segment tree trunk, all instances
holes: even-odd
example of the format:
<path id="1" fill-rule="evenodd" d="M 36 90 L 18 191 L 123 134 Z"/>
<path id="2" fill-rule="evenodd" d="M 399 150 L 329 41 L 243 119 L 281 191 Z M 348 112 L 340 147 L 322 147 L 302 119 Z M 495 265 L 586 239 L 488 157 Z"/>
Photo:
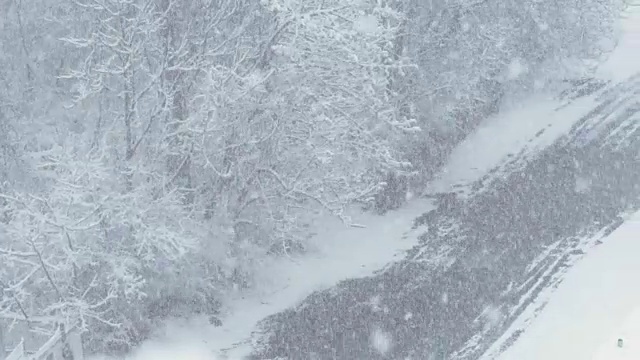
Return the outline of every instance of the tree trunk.
<path id="1" fill-rule="evenodd" d="M 193 185 L 191 174 L 191 151 L 188 144 L 190 140 L 185 138 L 186 134 L 176 134 L 171 141 L 171 145 L 170 154 L 167 159 L 167 169 L 172 178 L 172 185 L 178 188 L 183 195 L 183 200 L 186 206 L 192 204 L 194 200 L 194 196 L 192 191 Z M 182 70 L 173 69 L 164 73 L 165 79 L 167 83 L 172 89 L 172 96 L 171 109 L 168 115 L 168 121 L 171 132 L 176 132 L 188 118 L 189 114 L 186 95 L 188 84 L 187 73 Z M 178 13 L 179 10 L 171 10 L 167 15 L 167 25 L 165 34 L 168 53 L 180 47 L 182 32 L 181 22 L 188 21 L 189 13 L 185 14 Z M 165 11 L 170 9 L 170 1 L 166 0 L 163 4 Z M 171 67 L 177 65 L 173 59 L 167 64 Z M 193 48 L 187 51 L 194 52 Z"/>
<path id="2" fill-rule="evenodd" d="M 0 360 L 5 360 L 7 356 L 6 350 L 7 346 L 5 342 L 4 327 L 4 325 L 2 321 L 0 321 Z"/>

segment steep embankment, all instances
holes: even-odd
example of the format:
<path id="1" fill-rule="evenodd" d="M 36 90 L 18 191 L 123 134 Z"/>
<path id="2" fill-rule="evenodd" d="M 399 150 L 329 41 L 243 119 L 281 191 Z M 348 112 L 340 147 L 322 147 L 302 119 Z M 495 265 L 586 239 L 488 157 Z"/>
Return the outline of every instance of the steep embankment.
<path id="1" fill-rule="evenodd" d="M 332 289 L 315 293 L 297 307 L 272 316 L 262 323 L 263 334 L 255 345 L 254 359 L 394 359 L 403 358 L 428 359 L 477 359 L 510 325 L 544 289 L 557 282 L 561 273 L 590 246 L 620 225 L 626 212 L 638 208 L 640 132 L 638 113 L 640 109 L 640 79 L 633 78 L 614 86 L 598 81 L 579 81 L 558 100 L 561 105 L 547 113 L 540 113 L 536 123 L 547 125 L 505 157 L 487 174 L 460 190 L 467 189 L 467 196 L 439 195 L 440 207 L 416 219 L 416 225 L 429 224 L 429 230 L 421 236 L 421 243 L 410 251 L 406 259 L 371 277 L 346 281 Z"/>

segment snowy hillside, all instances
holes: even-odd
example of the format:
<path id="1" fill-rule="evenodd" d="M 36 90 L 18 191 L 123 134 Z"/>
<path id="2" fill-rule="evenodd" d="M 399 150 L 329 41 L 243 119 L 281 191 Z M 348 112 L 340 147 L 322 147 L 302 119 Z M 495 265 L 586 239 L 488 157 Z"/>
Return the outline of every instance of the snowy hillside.
<path id="1" fill-rule="evenodd" d="M 553 290 L 571 277 L 569 270 L 602 244 L 639 208 L 640 93 L 638 20 L 626 13 L 626 27 L 616 28 L 622 10 L 631 0 L 493 0 L 400 1 L 286 0 L 37 0 L 0 2 L 0 360 L 29 353 L 63 352 L 64 347 L 94 358 L 141 360 L 453 359 L 464 360 L 501 356 L 553 303 Z M 526 335 L 512 351 L 531 345 Z M 618 349 L 633 349 L 634 341 Z"/>
<path id="2" fill-rule="evenodd" d="M 521 341 L 498 359 L 552 359 L 563 350 L 573 328 L 568 320 L 581 311 L 597 313 L 601 332 L 591 334 L 594 349 L 601 344 L 604 358 L 614 360 L 606 351 L 629 352 L 634 347 L 633 325 L 622 328 L 626 308 L 633 308 L 635 289 L 627 286 L 628 305 L 606 315 L 593 307 L 607 300 L 609 292 L 630 281 L 639 269 L 633 261 L 637 245 L 629 239 L 638 226 L 631 222 L 621 227 L 627 210 L 636 206 L 638 170 L 632 166 L 638 146 L 625 128 L 637 124 L 632 116 L 634 91 L 640 91 L 640 85 L 633 80 L 607 85 L 604 81 L 592 80 L 579 82 L 561 96 L 546 95 L 515 105 L 488 121 L 454 150 L 443 172 L 432 182 L 427 199 L 413 200 L 408 207 L 384 217 L 354 213 L 354 223 L 366 225 L 345 229 L 338 223 L 319 223 L 314 258 L 302 257 L 271 266 L 264 274 L 264 286 L 251 294 L 243 293 L 230 300 L 220 327 L 201 322 L 176 323 L 167 327 L 162 337 L 144 344 L 131 358 L 137 360 L 181 358 L 187 360 L 218 358 L 236 360 L 253 353 L 252 359 L 306 359 L 313 354 L 320 359 L 389 359 L 393 358 L 450 359 L 494 359 L 527 327 L 549 298 L 560 299 L 549 303 L 539 319 L 556 319 L 526 331 Z M 568 275 L 556 296 L 552 291 L 571 264 L 579 275 Z M 591 282 L 601 284 L 594 293 L 578 292 Z M 617 337 L 627 338 L 623 348 L 614 347 Z M 594 256 L 580 262 L 585 251 Z M 623 278 L 614 270 L 628 269 Z M 553 334 L 542 343 L 540 334 Z M 564 320 L 565 327 L 549 331 Z M 533 352 L 534 348 L 548 349 L 545 353 Z M 602 301 L 583 301 L 593 297 Z"/>
<path id="3" fill-rule="evenodd" d="M 549 113 L 532 112 L 539 121 L 522 132 L 523 140 L 502 144 L 488 140 L 481 129 L 465 141 L 451 159 L 459 163 L 435 182 L 440 190 L 446 190 L 444 176 L 449 187 L 467 196 L 435 195 L 439 207 L 418 218 L 415 225 L 427 226 L 429 230 L 420 237 L 420 244 L 411 250 L 407 259 L 372 277 L 346 281 L 332 290 L 314 294 L 301 305 L 267 319 L 262 325 L 265 335 L 257 344 L 256 360 L 282 357 L 296 359 L 314 353 L 320 358 L 358 358 L 379 359 L 404 357 L 429 358 L 475 359 L 536 299 L 541 291 L 557 281 L 556 274 L 580 257 L 582 252 L 621 223 L 620 215 L 635 204 L 637 170 L 632 166 L 637 152 L 626 131 L 614 131 L 629 126 L 631 117 L 616 116 L 634 103 L 628 100 L 619 104 L 614 101 L 635 87 L 634 81 L 607 87 L 600 81 L 586 81 L 559 99 L 547 98 Z M 528 114 L 527 107 L 519 110 L 509 111 L 492 120 L 497 128 L 510 129 L 509 123 Z M 370 343 L 381 333 L 386 334 L 390 346 L 383 353 Z M 474 153 L 464 165 L 464 148 Z M 491 159 L 491 164 L 478 163 L 477 158 Z"/>
<path id="4" fill-rule="evenodd" d="M 630 206 L 630 213 L 619 220 L 620 227 L 594 244 L 587 240 L 586 253 L 565 275 L 557 276 L 554 287 L 545 289 L 500 338 L 483 356 L 483 360 L 498 359 L 502 360 L 519 359 L 580 359 L 609 360 L 636 359 L 640 354 L 640 329 L 639 325 L 640 292 L 635 284 L 640 274 L 640 263 L 637 256 L 640 251 L 638 236 L 640 232 L 640 213 L 632 211 L 638 208 L 637 183 L 631 192 L 620 195 L 636 206 Z M 606 131 L 609 139 L 617 137 L 622 140 L 617 146 L 636 150 L 635 157 L 630 158 L 627 165 L 638 164 L 638 133 L 640 128 L 639 105 L 640 84 L 636 74 L 640 73 L 640 64 L 637 60 L 640 55 L 640 10 L 632 8 L 623 24 L 625 32 L 618 49 L 600 71 L 601 76 L 623 83 L 617 87 L 618 99 L 610 99 L 609 108 L 617 110 L 614 117 L 625 119 L 624 126 L 615 127 L 603 122 L 598 126 L 582 126 L 582 133 L 585 138 L 590 138 L 599 132 Z"/>
<path id="5" fill-rule="evenodd" d="M 438 207 L 417 218 L 415 225 L 429 227 L 406 259 L 371 277 L 345 281 L 333 289 L 315 293 L 298 306 L 268 318 L 261 323 L 262 333 L 255 345 L 254 359 L 296 359 L 305 358 L 332 359 L 478 359 L 498 337 L 503 339 L 498 348 L 507 348 L 523 330 L 518 321 L 532 318 L 541 311 L 540 299 L 561 282 L 565 272 L 597 244 L 609 242 L 609 235 L 625 222 L 628 213 L 640 205 L 637 181 L 640 171 L 637 167 L 640 131 L 638 124 L 640 84 L 628 62 L 629 50 L 635 48 L 634 33 L 627 33 L 618 50 L 603 69 L 601 79 L 577 81 L 561 95 L 538 98 L 508 109 L 486 123 L 456 149 L 442 172 L 430 187 L 433 192 L 425 195 L 436 199 Z M 538 356 L 528 348 L 531 358 L 562 358 Z M 606 73 L 617 68 L 622 72 L 610 77 Z M 505 353 L 503 360 L 522 357 Z"/>
<path id="6" fill-rule="evenodd" d="M 639 245 L 632 239 L 640 221 L 637 215 L 630 215 L 638 206 L 640 170 L 637 165 L 640 133 L 638 122 L 640 79 L 633 77 L 635 63 L 628 60 L 639 39 L 630 29 L 600 73 L 600 79 L 583 79 L 572 83 L 562 94 L 541 94 L 526 101 L 507 105 L 499 115 L 490 118 L 454 150 L 444 167 L 428 187 L 425 199 L 412 200 L 407 207 L 383 217 L 354 213 L 354 222 L 363 225 L 344 230 L 337 224 L 318 224 L 317 253 L 267 267 L 262 288 L 230 298 L 219 327 L 199 322 L 172 324 L 159 339 L 144 344 L 132 357 L 137 360 L 175 358 L 200 360 L 216 355 L 223 359 L 373 359 L 582 359 L 598 353 L 601 359 L 622 359 L 640 346 L 640 336 L 633 322 L 633 309 L 640 304 L 640 293 L 631 285 L 640 270 L 635 260 Z M 615 346 L 618 338 L 624 338 L 623 348 Z M 589 327 L 574 319 L 589 319 Z"/>
<path id="7" fill-rule="evenodd" d="M 413 219 L 425 210 L 432 207 L 430 199 L 416 199 L 400 210 L 388 212 L 382 222 L 379 215 L 368 214 L 355 210 L 350 215 L 353 226 L 347 227 L 337 219 L 330 217 L 316 224 L 317 235 L 312 242 L 310 255 L 294 256 L 267 264 L 257 280 L 260 286 L 250 292 L 239 292 L 225 301 L 226 305 L 220 318 L 222 326 L 211 325 L 206 319 L 196 319 L 189 321 L 178 321 L 168 324 L 157 338 L 142 345 L 130 358 L 134 360 L 167 360 L 179 358 L 183 360 L 211 360 L 212 355 L 224 359 L 239 359 L 251 352 L 249 340 L 258 322 L 265 317 L 294 306 L 315 291 L 327 289 L 346 279 L 369 276 L 393 262 L 402 259 L 405 252 L 416 244 L 420 229 L 411 229 Z"/>
<path id="8" fill-rule="evenodd" d="M 587 255 L 570 269 L 556 290 L 550 289 L 542 294 L 530 307 L 538 309 L 544 307 L 535 319 L 523 315 L 482 358 L 487 360 L 494 359 L 506 360 L 513 359 L 528 360 L 545 359 L 581 359 L 610 360 L 638 358 L 640 347 L 640 336 L 637 311 L 640 307 L 640 288 L 634 285 L 640 276 L 640 263 L 638 259 L 640 248 L 638 237 L 640 230 L 640 212 L 626 218 L 626 222 L 603 240 L 602 244 L 587 250 Z M 501 355 L 496 356 L 499 350 L 517 330 L 524 330 L 523 336 Z M 623 338 L 623 348 L 616 347 L 618 338 Z"/>

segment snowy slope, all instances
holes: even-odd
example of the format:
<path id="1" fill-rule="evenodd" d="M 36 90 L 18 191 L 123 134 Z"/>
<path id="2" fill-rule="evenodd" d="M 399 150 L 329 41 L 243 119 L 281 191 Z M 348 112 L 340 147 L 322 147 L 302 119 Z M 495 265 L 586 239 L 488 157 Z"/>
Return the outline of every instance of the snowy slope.
<path id="1" fill-rule="evenodd" d="M 515 154 L 522 151 L 532 154 L 548 146 L 571 129 L 575 122 L 594 107 L 593 97 L 582 98 L 569 103 L 568 107 L 553 94 L 541 95 L 522 101 L 517 101 L 502 108 L 499 114 L 488 119 L 457 147 L 453 151 L 444 167 L 435 180 L 428 186 L 429 192 L 449 192 L 462 185 L 469 184 L 487 174 L 490 170 L 503 165 Z M 620 25 L 621 36 L 615 50 L 599 68 L 596 75 L 599 79 L 616 82 L 621 82 L 640 72 L 640 7 L 640 1 L 635 1 L 636 5 L 630 6 L 625 13 Z M 555 111 L 561 107 L 563 111 Z"/>
<path id="2" fill-rule="evenodd" d="M 615 182 L 626 187 L 627 177 L 607 169 L 610 154 L 600 151 L 602 156 L 591 159 L 585 149 L 575 154 L 576 130 L 609 121 L 611 127 L 626 119 L 597 110 L 608 97 L 619 97 L 617 90 L 603 95 L 603 83 L 596 81 L 586 85 L 592 90 L 573 88 L 580 96 L 539 96 L 494 117 L 467 138 L 453 153 L 443 173 L 434 182 L 429 190 L 435 193 L 465 191 L 469 196 L 463 200 L 432 194 L 439 199 L 437 208 L 422 215 L 416 221 L 430 230 L 420 236 L 420 244 L 410 251 L 408 257 L 384 272 L 369 278 L 355 280 L 309 297 L 301 305 L 270 317 L 261 323 L 264 336 L 260 337 L 253 355 L 255 359 L 300 359 L 313 353 L 317 359 L 345 359 L 428 358 L 435 353 L 436 359 L 445 358 L 464 360 L 477 358 L 513 318 L 537 296 L 538 288 L 549 284 L 548 280 L 582 246 L 572 239 L 579 232 L 597 232 L 615 219 L 620 205 L 616 193 L 606 190 Z M 388 354 L 382 356 L 372 345 L 371 328 L 385 329 L 390 344 Z M 588 145 L 589 151 L 597 151 L 603 131 Z M 594 193 L 584 196 L 579 192 L 591 187 Z M 380 305 L 371 308 L 372 299 Z"/>
<path id="3" fill-rule="evenodd" d="M 616 81 L 622 81 L 636 75 L 640 70 L 640 61 L 637 60 L 640 53 L 640 1 L 636 0 L 630 0 L 631 5 L 627 8 L 620 24 L 622 35 L 613 54 L 607 60 L 604 64 L 600 66 L 598 73 L 600 77 L 607 78 Z"/>
<path id="4" fill-rule="evenodd" d="M 311 241 L 309 254 L 275 261 L 264 266 L 256 281 L 260 286 L 252 291 L 239 293 L 226 299 L 221 319 L 224 325 L 217 327 L 212 325 L 205 319 L 182 320 L 169 323 L 157 333 L 155 337 L 142 345 L 126 359 L 131 360 L 189 360 L 240 359 L 251 351 L 249 341 L 257 323 L 267 316 L 294 306 L 315 291 L 326 289 L 345 279 L 369 276 L 393 262 L 404 257 L 405 252 L 416 244 L 421 228 L 412 229 L 413 219 L 432 207 L 432 201 L 423 199 L 414 199 L 401 209 L 388 212 L 381 222 L 382 216 L 354 210 L 349 214 L 352 225 L 348 226 L 334 217 L 321 218 L 315 226 L 317 235 Z M 99 356 L 90 360 L 111 360 Z"/>
<path id="5" fill-rule="evenodd" d="M 411 229 L 415 218 L 433 208 L 431 200 L 413 199 L 404 208 L 387 213 L 384 217 L 353 211 L 351 215 L 353 223 L 361 226 L 347 227 L 335 219 L 324 219 L 316 226 L 318 234 L 312 241 L 311 254 L 267 264 L 258 281 L 262 285 L 250 293 L 241 293 L 227 299 L 221 327 L 211 326 L 204 318 L 170 323 L 160 330 L 154 339 L 148 341 L 127 358 L 131 360 L 179 359 L 190 360 L 211 359 L 216 356 L 222 359 L 240 359 L 251 351 L 249 342 L 258 322 L 266 317 L 296 305 L 313 292 L 329 288 L 343 280 L 368 276 L 403 257 L 406 251 L 417 244 L 417 238 L 427 228 L 421 227 Z M 513 154 L 525 151 L 533 154 L 552 143 L 572 126 L 574 122 L 594 107 L 593 99 L 588 97 L 574 102 L 559 112 L 555 110 L 566 104 L 551 95 L 540 95 L 494 116 L 455 149 L 445 169 L 429 187 L 433 191 L 450 191 L 459 185 L 467 185 L 486 175 L 493 169 L 507 163 Z"/>
<path id="6" fill-rule="evenodd" d="M 640 352 L 640 308 L 636 308 L 633 312 L 628 315 L 624 321 L 616 326 L 615 332 L 605 339 L 599 347 L 592 360 L 633 360 L 638 359 Z M 618 340 L 622 340 L 621 346 L 618 346 Z"/>
<path id="7" fill-rule="evenodd" d="M 493 345 L 480 359 L 486 360 L 497 359 L 502 360 L 553 359 L 564 360 L 581 359 L 606 360 L 640 359 L 640 289 L 637 285 L 640 277 L 640 242 L 638 238 L 640 231 L 640 211 L 631 216 L 615 231 L 601 240 L 601 245 L 588 249 L 587 254 L 564 274 L 559 287 L 546 289 Z M 622 23 L 624 33 L 617 49 L 599 71 L 599 76 L 619 83 L 640 72 L 640 7 L 632 8 Z M 638 118 L 631 118 L 637 123 L 626 129 L 637 129 Z M 623 347 L 617 347 L 618 338 L 623 340 Z"/>
<path id="8" fill-rule="evenodd" d="M 171 322 L 151 340 L 144 344 L 126 359 L 135 360 L 168 359 L 201 360 L 217 356 L 222 359 L 240 359 L 251 351 L 250 340 L 258 322 L 266 317 L 296 305 L 313 292 L 329 288 L 343 280 L 368 276 L 403 257 L 406 251 L 417 244 L 417 238 L 427 228 L 419 227 L 411 230 L 415 218 L 433 208 L 431 200 L 415 199 L 400 210 L 390 212 L 383 217 L 354 211 L 351 215 L 354 223 L 362 226 L 348 227 L 334 219 L 325 219 L 316 225 L 318 234 L 312 241 L 312 252 L 308 255 L 268 264 L 258 281 L 263 286 L 250 293 L 241 293 L 227 299 L 221 327 L 214 327 L 204 319 Z M 574 122 L 594 107 L 592 97 L 582 98 L 559 111 L 566 104 L 551 95 L 542 95 L 515 106 L 490 119 L 454 150 L 444 170 L 429 187 L 433 191 L 451 191 L 459 185 L 467 185 L 485 176 L 492 170 L 508 163 L 514 153 L 527 152 L 533 154 L 552 143 L 572 126 Z"/>
<path id="9" fill-rule="evenodd" d="M 504 166 L 518 153 L 521 160 L 528 154 L 535 154 L 550 145 L 561 136 L 567 133 L 577 120 L 594 108 L 594 101 L 592 96 L 581 98 L 568 104 L 564 101 L 557 98 L 556 94 L 541 94 L 523 101 L 518 101 L 511 105 L 501 109 L 500 113 L 489 118 L 459 145 L 453 150 L 442 170 L 427 187 L 429 192 L 450 192 L 460 187 L 460 193 L 468 193 L 469 189 L 467 185 Z"/>
<path id="10" fill-rule="evenodd" d="M 351 216 L 355 227 L 345 228 L 344 224 L 333 218 L 326 219 L 317 226 L 319 234 L 312 242 L 312 251 L 307 255 L 287 261 L 280 260 L 269 265 L 257 280 L 265 285 L 255 293 L 232 299 L 228 317 L 223 320 L 224 326 L 217 328 L 209 328 L 206 334 L 209 343 L 221 354 L 230 359 L 240 359 L 250 353 L 250 335 L 259 321 L 270 315 L 287 309 L 298 304 L 313 292 L 329 288 L 344 280 L 368 276 L 394 262 L 403 258 L 406 251 L 416 244 L 420 229 L 411 229 L 414 218 L 423 211 L 432 207 L 431 201 L 416 198 L 402 208 L 385 214 L 383 222 L 381 216 L 355 211 Z M 246 346 L 237 346 L 242 343 Z"/>
<path id="11" fill-rule="evenodd" d="M 330 288 L 342 280 L 366 277 L 402 258 L 406 251 L 418 243 L 417 238 L 425 228 L 411 229 L 414 218 L 433 208 L 429 200 L 414 200 L 405 208 L 382 217 L 354 212 L 354 222 L 366 226 L 346 228 L 332 220 L 318 225 L 318 235 L 314 241 L 315 250 L 309 255 L 267 265 L 261 280 L 263 286 L 251 293 L 243 293 L 228 299 L 220 327 L 214 327 L 202 319 L 170 324 L 158 334 L 156 338 L 142 345 L 129 359 L 142 360 L 159 359 L 209 360 L 216 358 L 238 360 L 251 351 L 251 337 L 259 321 L 266 317 L 297 305 L 312 293 Z M 469 190 L 471 184 L 501 169 L 507 174 L 507 167 L 515 155 L 521 160 L 534 156 L 564 135 L 585 115 L 594 107 L 596 94 L 568 102 L 551 95 L 542 95 L 506 109 L 489 120 L 454 150 L 443 171 L 429 187 L 430 192 L 448 192 L 461 188 Z M 623 252 L 627 257 L 639 253 L 622 229 L 615 233 L 618 240 L 593 248 L 595 260 L 583 261 L 578 269 L 585 268 L 585 274 L 597 271 L 604 280 L 608 273 L 609 286 L 603 281 L 600 288 L 612 290 L 617 283 L 614 274 L 601 269 L 606 266 L 607 253 Z M 512 348 L 501 359 L 548 359 L 583 359 L 579 357 L 555 357 L 554 349 L 563 348 L 550 338 L 539 346 L 535 341 L 549 331 L 544 325 L 537 334 L 533 326 L 522 339 L 522 344 Z M 634 72 L 635 62 L 629 58 L 631 49 L 637 46 L 639 37 L 627 36 L 620 43 L 621 47 L 601 70 L 601 76 L 613 80 L 624 79 Z M 600 343 L 604 358 L 615 360 L 608 351 L 619 335 L 634 329 L 623 330 L 624 317 L 629 310 L 626 306 L 620 306 L 620 316 L 600 321 L 610 324 L 609 331 L 590 341 L 594 352 Z M 521 323 L 516 322 L 511 330 L 486 353 L 485 359 L 495 359 L 510 335 L 528 325 L 533 318 L 530 313 Z M 576 282 L 574 286 L 582 288 L 591 282 L 586 275 L 570 275 L 578 278 L 572 281 L 568 275 L 562 286 Z M 599 313 L 583 296 L 579 298 L 585 312 Z M 622 349 L 614 347 L 617 355 L 634 348 L 634 341 L 628 341 Z M 549 349 L 549 353 L 538 354 L 533 351 L 541 346 Z M 559 305 L 549 304 L 544 313 L 555 306 L 562 313 L 562 300 Z M 600 292 L 601 299 L 606 299 L 606 293 Z M 525 340 L 532 330 L 531 340 Z M 570 287 L 565 293 L 573 294 Z M 547 318 L 556 319 L 552 313 Z M 606 254 L 595 257 L 598 252 Z M 434 253 L 424 255 L 434 257 Z"/>
<path id="12" fill-rule="evenodd" d="M 574 160 L 562 142 L 574 138 L 579 123 L 592 125 L 587 119 L 602 102 L 604 81 L 585 84 L 593 90 L 574 88 L 581 95 L 571 96 L 543 94 L 505 109 L 487 121 L 459 145 L 450 156 L 441 174 L 427 187 L 430 193 L 465 192 L 469 202 L 437 207 L 432 213 L 428 211 L 418 220 L 429 228 L 429 234 L 422 234 L 420 244 L 410 252 L 409 257 L 387 271 L 370 278 L 353 281 L 307 298 L 301 305 L 270 317 L 263 324 L 264 336 L 260 337 L 253 356 L 258 359 L 299 359 L 313 353 L 319 359 L 334 359 L 420 358 L 449 352 L 466 342 L 461 350 L 455 354 L 455 359 L 477 359 L 502 323 L 516 316 L 516 312 L 503 314 L 498 302 L 507 299 L 522 299 L 513 310 L 517 312 L 535 298 L 538 290 L 576 248 L 570 238 L 595 219 L 609 221 L 619 205 L 613 204 L 602 215 L 598 209 L 604 206 L 596 196 L 593 203 L 583 200 L 577 192 L 583 181 L 575 176 Z M 385 329 L 389 350 L 382 355 L 372 344 L 370 328 Z M 599 168 L 587 158 L 580 157 L 586 172 Z M 374 298 L 385 309 L 384 316 L 368 305 Z M 584 213 L 583 218 L 571 227 L 562 223 Z M 605 176 L 594 180 L 598 187 L 607 186 L 610 180 Z M 524 279 L 534 279 L 506 289 L 511 280 L 518 283 Z M 605 115 L 615 126 L 618 117 Z M 545 254 L 533 259 L 540 249 L 547 249 Z M 584 207 L 579 212 L 572 205 Z M 482 333 L 472 336 L 479 328 Z"/>
<path id="13" fill-rule="evenodd" d="M 640 349 L 640 323 L 625 325 L 625 319 L 635 310 L 640 307 L 640 287 L 636 285 L 640 276 L 640 242 L 637 237 L 640 232 L 640 211 L 604 240 L 602 244 L 591 249 L 586 256 L 569 270 L 557 290 L 540 297 L 531 307 L 536 308 L 548 302 L 540 314 L 529 324 L 517 321 L 513 324 L 513 329 L 524 329 L 524 333 L 515 344 L 500 355 L 498 355 L 501 346 L 514 331 L 509 331 L 481 358 L 484 360 L 496 359 L 503 360 L 532 360 L 547 359 L 570 360 L 574 359 L 615 360 L 619 354 L 628 353 L 633 349 Z M 621 349 L 617 348 L 616 342 L 619 337 L 626 338 L 626 345 Z M 640 351 L 633 358 L 640 358 Z"/>

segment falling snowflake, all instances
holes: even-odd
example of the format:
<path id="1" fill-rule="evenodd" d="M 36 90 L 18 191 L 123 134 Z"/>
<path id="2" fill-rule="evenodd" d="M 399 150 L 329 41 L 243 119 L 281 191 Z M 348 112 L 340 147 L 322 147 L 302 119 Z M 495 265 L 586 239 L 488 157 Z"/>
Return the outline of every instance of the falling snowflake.
<path id="1" fill-rule="evenodd" d="M 373 331 L 371 335 L 371 345 L 376 351 L 382 355 L 384 355 L 390 351 L 392 347 L 392 336 L 388 333 L 378 328 Z"/>
<path id="2" fill-rule="evenodd" d="M 583 193 L 587 192 L 590 188 L 591 187 L 591 183 L 590 179 L 585 178 L 581 177 L 576 177 L 575 184 L 575 191 L 578 193 Z"/>
<path id="3" fill-rule="evenodd" d="M 509 65 L 507 71 L 507 78 L 510 80 L 514 80 L 518 78 L 524 74 L 528 71 L 526 64 L 523 63 L 521 59 L 517 58 L 514 58 Z"/>
<path id="4" fill-rule="evenodd" d="M 379 32 L 380 28 L 378 23 L 378 19 L 372 15 L 369 15 L 361 17 L 355 21 L 353 25 L 355 30 L 361 33 L 370 34 L 375 34 Z"/>

